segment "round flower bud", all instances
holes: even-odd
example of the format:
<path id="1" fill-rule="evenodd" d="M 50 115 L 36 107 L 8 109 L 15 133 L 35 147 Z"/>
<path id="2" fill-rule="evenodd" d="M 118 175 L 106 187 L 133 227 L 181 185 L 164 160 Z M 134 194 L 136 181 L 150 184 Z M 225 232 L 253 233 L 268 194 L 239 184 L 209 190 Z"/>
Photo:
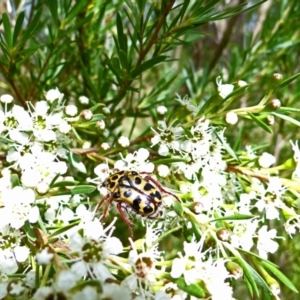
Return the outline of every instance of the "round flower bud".
<path id="1" fill-rule="evenodd" d="M 217 232 L 217 235 L 220 240 L 225 242 L 229 241 L 230 235 L 230 231 L 228 229 L 224 228 L 220 228 Z"/>
<path id="2" fill-rule="evenodd" d="M 110 147 L 109 143 L 105 143 L 105 142 L 101 144 L 101 148 L 104 150 L 106 150 L 110 149 Z"/>
<path id="3" fill-rule="evenodd" d="M 273 78 L 277 81 L 282 81 L 283 77 L 282 74 L 278 73 L 274 73 L 273 76 Z"/>
<path id="4" fill-rule="evenodd" d="M 163 115 L 165 115 L 167 111 L 167 108 L 164 106 L 158 106 L 156 109 L 158 114 Z"/>
<path id="5" fill-rule="evenodd" d="M 168 166 L 166 165 L 159 165 L 157 168 L 157 169 L 159 176 L 163 177 L 167 177 L 170 173 L 170 170 Z"/>
<path id="6" fill-rule="evenodd" d="M 193 211 L 195 214 L 199 214 L 203 212 L 204 208 L 203 203 L 197 201 L 193 203 Z"/>
<path id="7" fill-rule="evenodd" d="M 230 261 L 226 263 L 226 268 L 229 272 L 236 280 L 242 277 L 243 275 L 243 270 L 240 265 L 234 262 Z"/>
<path id="8" fill-rule="evenodd" d="M 79 102 L 84 105 L 90 104 L 89 103 L 89 98 L 88 98 L 85 96 L 79 96 Z"/>
<path id="9" fill-rule="evenodd" d="M 59 91 L 57 87 L 56 89 L 52 89 L 48 91 L 45 93 L 45 97 L 48 102 L 52 103 L 56 100 L 61 101 L 63 98 L 64 94 Z"/>
<path id="10" fill-rule="evenodd" d="M 238 121 L 238 117 L 236 113 L 234 112 L 228 112 L 225 117 L 226 123 L 232 125 L 236 124 Z"/>
<path id="11" fill-rule="evenodd" d="M 87 109 L 86 109 L 82 111 L 80 115 L 82 119 L 83 118 L 85 121 L 89 121 L 93 118 L 93 114 L 91 110 Z"/>
<path id="12" fill-rule="evenodd" d="M 274 108 L 277 109 L 281 107 L 281 101 L 278 99 L 273 99 L 270 101 L 270 105 Z"/>
<path id="13" fill-rule="evenodd" d="M 78 109 L 75 105 L 71 104 L 70 104 L 66 106 L 65 109 L 65 114 L 68 116 L 73 117 L 77 115 L 78 113 Z"/>
<path id="14" fill-rule="evenodd" d="M 43 182 L 39 182 L 36 186 L 36 192 L 41 195 L 43 195 L 47 193 L 49 189 L 50 188 L 48 184 L 42 181 Z"/>
<path id="15" fill-rule="evenodd" d="M 124 136 L 122 136 L 118 139 L 118 143 L 123 147 L 128 147 L 130 144 L 130 142 L 128 138 Z"/>

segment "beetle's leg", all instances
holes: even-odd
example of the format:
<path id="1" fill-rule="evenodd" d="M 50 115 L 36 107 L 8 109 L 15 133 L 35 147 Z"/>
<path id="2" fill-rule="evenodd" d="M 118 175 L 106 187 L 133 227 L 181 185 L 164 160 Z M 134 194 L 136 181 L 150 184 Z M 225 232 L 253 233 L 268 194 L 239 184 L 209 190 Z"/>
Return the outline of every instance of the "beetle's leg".
<path id="1" fill-rule="evenodd" d="M 177 196 L 174 194 L 170 192 L 169 192 L 162 187 L 159 182 L 158 182 L 149 175 L 148 175 L 145 177 L 145 181 L 146 180 L 150 181 L 155 184 L 160 191 L 160 192 L 165 193 L 172 196 L 176 198 L 176 200 L 180 202 L 181 204 L 181 201 L 178 196 Z M 149 174 L 150 173 L 143 172 L 140 174 Z"/>
<path id="2" fill-rule="evenodd" d="M 122 203 L 118 203 L 117 206 L 117 208 L 121 216 L 121 217 L 125 223 L 128 227 L 130 232 L 130 236 L 133 240 L 133 233 L 132 228 L 133 224 L 129 221 L 123 210 Z"/>
<path id="3" fill-rule="evenodd" d="M 106 201 L 105 207 L 103 213 L 101 220 L 102 221 L 104 221 L 106 217 L 110 203 L 113 201 L 113 196 L 111 194 L 107 194 L 109 195 L 104 196 L 97 206 L 95 211 L 97 212 L 101 206 L 102 206 L 105 201 Z"/>

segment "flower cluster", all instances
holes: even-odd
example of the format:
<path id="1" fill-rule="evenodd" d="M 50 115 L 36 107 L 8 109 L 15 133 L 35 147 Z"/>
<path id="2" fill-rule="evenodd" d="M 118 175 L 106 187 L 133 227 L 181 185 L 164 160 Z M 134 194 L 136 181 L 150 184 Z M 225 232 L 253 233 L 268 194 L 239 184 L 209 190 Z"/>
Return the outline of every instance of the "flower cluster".
<path id="1" fill-rule="evenodd" d="M 233 296 L 232 282 L 242 277 L 248 264 L 243 263 L 239 251 L 254 252 L 267 261 L 268 254 L 277 252 L 281 237 L 268 221 L 280 220 L 282 215 L 289 216 L 284 225 L 287 232 L 292 236 L 300 227 L 300 217 L 286 201 L 288 188 L 280 177 L 272 175 L 271 167 L 276 161 L 273 155 L 266 153 L 258 156 L 249 146 L 243 154 L 248 160 L 243 167 L 232 163 L 223 129 L 215 126 L 207 119 L 199 118 L 193 123 L 182 124 L 176 121 L 159 120 L 148 145 L 158 158 L 156 162 L 148 149 L 143 147 L 119 154 L 115 149 L 126 148 L 131 144 L 128 137 L 120 136 L 114 140 L 104 137 L 98 144 L 108 143 L 109 147 L 100 147 L 104 156 L 95 154 L 89 157 L 102 159 L 102 163 L 93 168 L 97 178 L 93 179 L 87 178 L 88 172 L 81 177 L 94 185 L 80 185 L 70 174 L 74 174 L 73 169 L 67 165 L 68 143 L 73 138 L 70 133 L 76 131 L 77 109 L 71 105 L 63 110 L 63 95 L 56 89 L 45 93 L 46 100 L 41 100 L 34 106 L 29 105 L 27 110 L 11 103 L 12 98 L 7 95 L 0 98 L 4 107 L 0 114 L 0 128 L 4 144 L 6 167 L 1 169 L 0 188 L 0 297 L 20 297 L 41 300 L 52 298 L 76 299 L 107 299 L 188 299 L 190 295 L 200 298 L 232 300 Z M 122 218 L 132 231 L 120 231 L 121 222 L 111 217 L 108 209 L 115 202 Z M 106 120 L 94 121 L 91 110 L 84 119 L 84 130 L 91 124 L 101 130 L 105 130 Z M 136 232 L 134 215 L 138 215 L 145 235 L 140 240 L 134 240 L 132 232 Z M 199 109 L 187 98 L 181 99 L 177 101 L 195 116 Z M 300 154 L 297 143 L 292 143 L 296 165 L 292 178 L 298 181 L 298 165 Z M 159 242 L 166 237 L 170 240 L 169 251 L 160 251 Z M 109 187 L 103 183 L 116 173 L 124 174 Z M 272 285 L 269 292 L 277 297 L 279 287 Z M 82 151 L 92 152 L 86 144 L 82 143 Z M 183 249 L 172 245 L 179 238 Z M 105 196 L 101 199 L 94 186 Z M 160 108 L 164 116 L 169 112 Z M 125 174 L 134 174 L 138 177 L 129 177 Z M 52 270 L 56 275 L 51 278 Z M 125 246 L 129 236 L 129 245 Z M 83 174 L 87 169 L 81 168 Z"/>

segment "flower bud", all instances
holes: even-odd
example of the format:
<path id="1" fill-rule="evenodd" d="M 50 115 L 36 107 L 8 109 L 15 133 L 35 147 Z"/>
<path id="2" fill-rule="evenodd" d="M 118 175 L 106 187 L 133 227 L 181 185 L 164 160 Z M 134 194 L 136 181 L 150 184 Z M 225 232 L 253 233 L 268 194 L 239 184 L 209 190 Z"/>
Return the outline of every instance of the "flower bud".
<path id="1" fill-rule="evenodd" d="M 229 241 L 230 233 L 230 232 L 228 229 L 224 228 L 220 228 L 220 230 L 219 228 L 217 232 L 217 236 L 221 241 L 225 242 Z"/>
<path id="2" fill-rule="evenodd" d="M 78 109 L 75 105 L 71 104 L 67 105 L 65 108 L 65 112 L 67 116 L 73 117 L 77 115 L 78 113 Z"/>
<path id="3" fill-rule="evenodd" d="M 236 113 L 234 112 L 228 112 L 225 117 L 225 120 L 227 124 L 234 125 L 238 122 L 238 117 Z"/>
<path id="4" fill-rule="evenodd" d="M 274 72 L 273 77 L 276 81 L 280 81 L 278 82 L 282 81 L 283 77 L 282 74 L 278 73 L 275 73 Z"/>
<path id="5" fill-rule="evenodd" d="M 236 280 L 242 277 L 243 275 L 243 270 L 240 265 L 234 262 L 230 261 L 226 263 L 226 267 L 230 274 L 234 275 L 233 276 Z"/>
<path id="6" fill-rule="evenodd" d="M 82 119 L 86 120 L 84 121 L 89 121 L 93 118 L 93 114 L 91 110 L 87 109 L 86 109 L 82 111 L 80 115 Z"/>
<path id="7" fill-rule="evenodd" d="M 270 101 L 270 105 L 274 108 L 277 109 L 281 107 L 281 101 L 278 99 L 273 99 Z"/>

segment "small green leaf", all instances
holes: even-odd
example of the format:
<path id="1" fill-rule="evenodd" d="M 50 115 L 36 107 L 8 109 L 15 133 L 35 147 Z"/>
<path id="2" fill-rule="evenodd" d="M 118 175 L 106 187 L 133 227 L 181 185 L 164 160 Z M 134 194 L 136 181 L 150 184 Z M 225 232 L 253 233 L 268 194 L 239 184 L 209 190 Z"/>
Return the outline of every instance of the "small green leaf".
<path id="1" fill-rule="evenodd" d="M 15 27 L 14 25 L 13 40 L 13 45 L 15 45 L 21 29 L 22 27 L 25 16 L 25 14 L 23 10 L 18 16 L 16 22 Z"/>
<path id="2" fill-rule="evenodd" d="M 6 44 L 8 49 L 11 50 L 12 46 L 13 46 L 12 41 L 13 43 L 12 29 L 11 31 L 12 26 L 10 22 L 10 20 L 7 14 L 8 13 L 3 13 L 2 16 L 2 20 L 4 29 L 4 33 Z"/>
<path id="3" fill-rule="evenodd" d="M 65 232 L 72 228 L 80 223 L 80 220 L 76 221 L 75 221 L 56 230 L 51 233 L 48 237 L 48 239 L 52 238 L 58 235 L 60 235 Z"/>
<path id="4" fill-rule="evenodd" d="M 270 263 L 269 264 L 267 260 L 266 262 L 265 260 L 260 262 L 263 267 L 268 270 L 272 273 L 284 284 L 293 291 L 297 293 L 298 293 L 298 291 L 297 289 L 289 279 L 279 270 L 277 266 L 274 266 L 274 264 Z"/>
<path id="5" fill-rule="evenodd" d="M 127 43 L 126 36 L 124 34 L 124 30 L 122 21 L 121 17 L 119 13 L 117 13 L 116 22 L 118 38 L 118 43 L 120 48 L 125 54 L 126 56 L 127 50 Z"/>
<path id="6" fill-rule="evenodd" d="M 215 131 L 214 132 L 214 133 L 220 142 L 221 142 L 225 149 L 232 157 L 233 158 L 237 161 L 240 162 L 240 160 L 236 153 L 225 140 L 223 140 L 219 134 Z"/>
<path id="7" fill-rule="evenodd" d="M 253 113 L 248 112 L 247 114 L 250 116 L 253 121 L 263 129 L 269 133 L 271 133 L 272 135 L 273 132 L 271 128 L 265 123 L 252 114 Z"/>
<path id="8" fill-rule="evenodd" d="M 190 295 L 194 296 L 198 298 L 203 298 L 206 294 L 205 290 L 199 285 L 195 283 L 194 283 L 187 285 L 184 279 L 184 278 L 181 277 L 176 280 L 176 285 L 177 283 L 178 288 L 186 292 Z"/>
<path id="9" fill-rule="evenodd" d="M 273 112 L 272 115 L 273 115 L 289 122 L 299 127 L 300 127 L 300 122 L 296 120 L 289 116 L 282 114 Z"/>
<path id="10" fill-rule="evenodd" d="M 97 188 L 95 186 L 87 185 L 79 185 L 75 187 L 71 190 L 71 194 L 73 195 L 78 194 L 88 194 L 94 192 Z"/>
<path id="11" fill-rule="evenodd" d="M 200 241 L 202 235 L 200 230 L 196 223 L 194 222 L 190 219 L 190 221 L 192 225 L 193 232 L 195 236 L 197 241 Z"/>
<path id="12" fill-rule="evenodd" d="M 1 136 L 0 137 L 0 143 L 6 144 L 7 145 L 15 143 L 13 142 L 15 141 L 13 141 L 8 138 Z"/>
<path id="13" fill-rule="evenodd" d="M 237 259 L 239 263 L 243 270 L 245 278 L 248 282 L 247 285 L 250 285 L 252 289 L 255 293 L 258 297 L 259 296 L 259 292 L 256 284 L 254 279 L 252 275 L 251 269 L 250 269 L 248 264 L 242 259 L 238 257 L 237 258 Z"/>
<path id="14" fill-rule="evenodd" d="M 12 174 L 10 180 L 13 187 L 20 186 L 21 186 L 21 184 L 19 178 L 17 174 Z"/>
<path id="15" fill-rule="evenodd" d="M 78 156 L 71 152 L 68 152 L 68 156 L 70 164 L 74 167 L 79 171 L 83 173 L 87 173 L 85 165 L 81 162 L 79 156 Z"/>
<path id="16" fill-rule="evenodd" d="M 102 114 L 95 114 L 90 122 L 94 122 L 105 119 L 105 116 Z"/>
<path id="17" fill-rule="evenodd" d="M 35 13 L 31 21 L 28 25 L 26 29 L 27 30 L 24 30 L 22 37 L 19 43 L 18 42 L 18 46 L 22 45 L 27 42 L 34 33 L 39 24 L 41 13 L 42 15 L 43 10 L 44 9 L 40 8 Z"/>
<path id="18" fill-rule="evenodd" d="M 276 91 L 282 88 L 290 83 L 296 79 L 300 76 L 300 72 L 296 74 L 283 81 L 276 87 L 274 91 Z"/>
<path id="19" fill-rule="evenodd" d="M 233 215 L 224 217 L 217 218 L 215 219 L 210 221 L 209 223 L 214 222 L 220 221 L 233 220 L 245 220 L 252 219 L 253 217 L 253 215 L 235 214 L 237 215 Z"/>
<path id="20" fill-rule="evenodd" d="M 179 203 L 176 199 L 173 204 L 174 209 L 177 214 L 178 215 L 182 217 L 184 213 L 183 207 L 182 207 L 181 203 Z"/>
<path id="21" fill-rule="evenodd" d="M 55 28 L 57 29 L 59 25 L 58 18 L 58 5 L 57 0 L 54 0 L 50 1 L 46 1 L 46 5 L 48 5 L 48 7 L 49 7 L 52 19 L 52 23 Z"/>
<path id="22" fill-rule="evenodd" d="M 67 187 L 76 185 L 80 182 L 76 181 L 58 181 L 60 182 L 55 182 L 55 183 L 50 186 L 52 187 Z"/>
<path id="23" fill-rule="evenodd" d="M 64 21 L 62 22 L 65 24 L 67 24 L 71 22 L 73 18 L 77 16 L 82 10 L 83 12 L 83 8 L 89 4 L 89 2 L 85 0 L 77 0 L 72 8 L 68 13 Z"/>
<path id="24" fill-rule="evenodd" d="M 160 63 L 165 60 L 169 56 L 157 56 L 145 62 L 139 66 L 132 70 L 131 75 L 134 77 L 136 77 L 141 73 L 150 68 L 151 68 L 156 65 Z"/>
<path id="25" fill-rule="evenodd" d="M 25 230 L 26 235 L 31 241 L 35 242 L 37 238 L 36 239 L 36 235 L 29 222 L 27 221 L 26 221 L 23 227 L 24 232 Z"/>

